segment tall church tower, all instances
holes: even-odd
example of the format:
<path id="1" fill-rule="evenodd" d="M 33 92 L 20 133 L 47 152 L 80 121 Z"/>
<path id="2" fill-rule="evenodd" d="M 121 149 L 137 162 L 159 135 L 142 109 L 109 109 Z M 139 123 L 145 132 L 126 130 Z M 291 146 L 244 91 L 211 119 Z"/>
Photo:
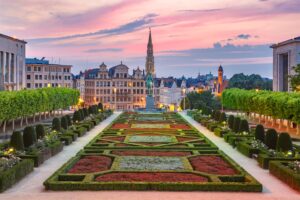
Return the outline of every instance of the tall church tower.
<path id="1" fill-rule="evenodd" d="M 147 48 L 147 54 L 145 67 L 147 75 L 149 73 L 153 76 L 151 77 L 155 77 L 155 72 L 154 61 L 153 48 L 151 32 L 151 28 L 149 28 L 149 36 Z"/>

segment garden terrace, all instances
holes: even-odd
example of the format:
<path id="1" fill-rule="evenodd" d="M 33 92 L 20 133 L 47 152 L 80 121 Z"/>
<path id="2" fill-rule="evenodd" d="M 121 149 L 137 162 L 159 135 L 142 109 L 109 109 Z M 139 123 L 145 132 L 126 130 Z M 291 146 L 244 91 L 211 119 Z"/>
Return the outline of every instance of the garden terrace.
<path id="1" fill-rule="evenodd" d="M 241 167 L 218 149 L 215 145 L 188 123 L 179 115 L 174 113 L 150 114 L 128 113 L 124 113 L 109 126 L 88 143 L 78 154 L 66 163 L 44 182 L 46 190 L 160 190 L 183 191 L 230 191 L 261 192 L 263 186 L 258 182 Z"/>

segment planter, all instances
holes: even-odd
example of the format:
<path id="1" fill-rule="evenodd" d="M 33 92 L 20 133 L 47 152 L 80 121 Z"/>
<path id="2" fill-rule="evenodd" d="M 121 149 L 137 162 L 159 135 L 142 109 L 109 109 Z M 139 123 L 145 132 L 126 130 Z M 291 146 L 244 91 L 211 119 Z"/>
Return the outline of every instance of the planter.
<path id="1" fill-rule="evenodd" d="M 58 141 L 50 145 L 49 146 L 51 150 L 51 155 L 53 156 L 57 154 L 62 151 L 63 147 L 63 143 L 60 141 Z"/>
<path id="2" fill-rule="evenodd" d="M 222 137 L 230 131 L 228 130 L 222 130 L 224 129 L 217 127 L 219 128 L 215 128 L 214 130 L 214 134 L 219 137 Z"/>
<path id="3" fill-rule="evenodd" d="M 23 159 L 17 164 L 11 168 L 2 172 L 0 172 L 0 192 L 2 192 L 9 188 L 13 185 L 19 181 L 28 174 L 34 169 L 34 164 L 33 160 L 29 159 Z"/>
<path id="4" fill-rule="evenodd" d="M 237 145 L 237 150 L 244 155 L 250 158 L 252 158 L 253 154 L 258 154 L 260 153 L 260 149 L 254 148 L 246 142 L 239 142 Z"/>
<path id="5" fill-rule="evenodd" d="M 60 141 L 64 143 L 66 145 L 70 145 L 73 141 L 72 136 L 62 135 L 59 136 Z"/>
<path id="6" fill-rule="evenodd" d="M 300 174 L 295 172 L 295 171 L 288 167 L 288 163 L 290 162 L 284 161 L 271 161 L 269 165 L 269 167 L 270 173 L 278 178 L 294 189 L 300 191 Z"/>
<path id="7" fill-rule="evenodd" d="M 259 155 L 258 153 L 258 158 L 257 160 L 259 164 L 259 166 L 263 168 L 264 169 L 269 169 L 269 165 L 270 161 L 291 161 L 300 160 L 300 158 L 296 158 L 280 157 L 271 157 L 268 155 L 264 153 L 260 153 Z"/>

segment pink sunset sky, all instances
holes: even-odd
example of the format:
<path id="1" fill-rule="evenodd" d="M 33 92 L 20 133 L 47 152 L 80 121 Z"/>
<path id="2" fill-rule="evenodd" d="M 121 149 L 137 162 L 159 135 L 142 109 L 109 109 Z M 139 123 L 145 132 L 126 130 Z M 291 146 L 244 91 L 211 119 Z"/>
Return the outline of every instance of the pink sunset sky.
<path id="1" fill-rule="evenodd" d="M 1 33 L 27 40 L 27 57 L 44 57 L 54 63 L 72 64 L 74 73 L 89 68 L 95 68 L 104 61 L 110 67 L 119 64 L 121 60 L 132 69 L 138 66 L 144 68 L 148 35 L 148 27 L 151 27 L 154 46 L 155 65 L 158 76 L 167 76 L 172 75 L 178 77 L 184 75 L 188 77 L 210 72 L 216 74 L 217 66 L 222 63 L 226 75 L 230 77 L 235 73 L 257 73 L 267 77 L 272 77 L 272 50 L 269 45 L 275 43 L 300 36 L 300 0 L 294 0 L 153 0 L 41 0 L 0 0 L 0 27 Z"/>

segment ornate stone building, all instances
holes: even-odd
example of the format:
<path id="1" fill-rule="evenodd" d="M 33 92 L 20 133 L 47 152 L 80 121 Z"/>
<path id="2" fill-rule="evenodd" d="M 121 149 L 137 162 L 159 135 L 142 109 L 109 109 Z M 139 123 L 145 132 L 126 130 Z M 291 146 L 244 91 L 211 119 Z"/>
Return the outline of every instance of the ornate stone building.
<path id="1" fill-rule="evenodd" d="M 298 64 L 300 64 L 300 37 L 296 37 L 296 38 L 285 41 L 272 45 L 271 48 L 273 48 L 273 90 L 276 91 L 290 91 L 292 90 L 290 85 L 288 76 L 294 74 L 294 70 L 292 68 Z"/>
<path id="2" fill-rule="evenodd" d="M 121 62 L 119 65 L 109 68 L 103 63 L 98 68 L 87 70 L 76 79 L 80 80 L 82 75 L 84 78 L 84 94 L 83 98 L 86 105 L 90 105 L 102 102 L 105 108 L 117 109 L 118 110 L 130 110 L 138 108 L 144 108 L 145 106 L 146 93 L 145 82 L 145 76 L 144 72 L 137 67 L 137 69 L 134 69 L 132 74 L 129 74 L 129 68 Z M 82 89 L 82 84 L 77 84 L 80 85 L 80 89 Z"/>
<path id="3" fill-rule="evenodd" d="M 12 37 L 1 34 L 0 35 L 0 90 L 19 90 L 24 88 L 26 84 L 25 83 L 25 56 L 26 42 Z"/>

